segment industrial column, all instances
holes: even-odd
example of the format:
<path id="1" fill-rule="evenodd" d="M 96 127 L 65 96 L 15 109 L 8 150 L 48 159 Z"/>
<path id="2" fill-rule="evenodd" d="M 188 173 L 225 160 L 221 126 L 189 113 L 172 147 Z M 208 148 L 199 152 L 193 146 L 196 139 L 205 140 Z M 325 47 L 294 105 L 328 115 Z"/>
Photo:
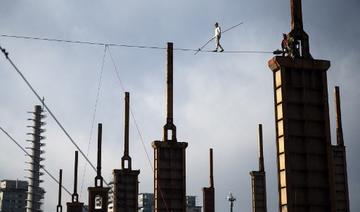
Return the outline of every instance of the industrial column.
<path id="1" fill-rule="evenodd" d="M 213 150 L 214 149 L 210 148 L 210 167 L 210 186 L 208 187 L 204 187 L 203 190 L 203 211 L 206 212 L 214 212 L 215 210 L 215 198 L 214 194 L 215 192 L 213 174 Z"/>
<path id="2" fill-rule="evenodd" d="M 72 200 L 71 202 L 67 202 L 67 212 L 82 212 L 83 210 L 83 205 L 85 205 L 81 202 L 79 202 L 79 196 L 77 192 L 77 187 L 78 169 L 78 151 L 75 151 L 75 155 L 74 170 L 74 188 L 72 196 Z"/>
<path id="3" fill-rule="evenodd" d="M 258 124 L 258 130 L 259 152 L 259 171 L 252 171 L 250 172 L 252 185 L 252 211 L 255 212 L 265 212 L 267 211 L 266 190 L 266 178 L 264 166 L 263 147 L 263 141 L 262 124 Z"/>
<path id="4" fill-rule="evenodd" d="M 141 170 L 132 170 L 131 158 L 129 154 L 129 114 L 130 100 L 130 96 L 129 92 L 125 92 L 125 119 L 124 142 L 124 154 L 121 160 L 121 169 L 113 169 L 113 212 L 121 212 L 125 211 L 130 212 L 138 212 L 138 176 Z"/>
<path id="5" fill-rule="evenodd" d="M 336 198 L 336 212 L 350 212 L 349 203 L 348 183 L 347 176 L 346 153 L 344 143 L 342 127 L 341 109 L 340 100 L 340 93 L 339 88 L 337 85 L 335 88 L 335 94 L 336 116 L 336 126 L 337 144 L 332 146 L 333 160 L 334 182 L 335 186 Z"/>
<path id="6" fill-rule="evenodd" d="M 59 172 L 59 181 L 58 185 L 59 183 L 58 194 L 58 204 L 56 208 L 56 212 L 62 212 L 62 205 L 61 200 L 62 194 L 61 190 L 62 192 L 62 169 L 60 169 Z"/>
<path id="7" fill-rule="evenodd" d="M 41 149 L 45 144 L 40 141 L 46 138 L 40 134 L 46 131 L 41 127 L 46 124 L 41 120 L 44 118 L 42 106 L 36 104 L 34 112 L 29 112 L 34 114 L 34 118 L 27 119 L 34 122 L 32 126 L 27 126 L 33 129 L 33 133 L 28 133 L 28 135 L 32 135 L 32 140 L 26 140 L 32 143 L 32 146 L 25 149 L 31 149 L 30 158 L 30 162 L 28 162 L 31 168 L 26 170 L 29 171 L 29 180 L 27 196 L 27 201 L 26 212 L 37 212 L 42 211 L 41 204 L 42 206 L 42 200 L 44 197 L 44 193 L 45 193 L 44 189 L 40 187 L 40 183 L 43 182 L 39 177 L 44 174 L 39 170 L 44 166 L 40 163 L 45 159 L 41 155 L 45 152 Z"/>
<path id="8" fill-rule="evenodd" d="M 108 193 L 110 189 L 109 187 L 104 187 L 103 184 L 103 178 L 101 174 L 101 157 L 102 129 L 102 125 L 100 122 L 98 125 L 98 141 L 97 162 L 97 175 L 95 178 L 95 187 L 88 187 L 88 195 L 89 193 L 88 200 L 89 207 L 88 211 L 91 212 L 107 212 L 108 206 Z"/>
<path id="9" fill-rule="evenodd" d="M 275 56 L 268 63 L 270 68 L 273 72 L 275 111 L 277 155 L 278 171 L 279 207 L 281 212 L 335 212 L 335 195 L 333 181 L 329 115 L 327 85 L 327 71 L 330 66 L 330 62 L 325 60 L 318 60 L 312 59 L 309 49 L 309 43 L 307 34 L 303 31 L 301 0 L 290 0 L 291 6 L 291 24 L 292 30 L 289 34 L 293 39 L 294 44 L 293 51 L 297 53 L 292 57 Z"/>
<path id="10" fill-rule="evenodd" d="M 153 141 L 152 146 L 154 149 L 154 204 L 155 212 L 186 212 L 186 159 L 185 150 L 188 144 L 185 142 L 178 142 L 176 136 L 176 127 L 173 122 L 173 43 L 167 43 L 167 112 L 166 123 L 164 127 L 164 134 L 163 141 Z"/>

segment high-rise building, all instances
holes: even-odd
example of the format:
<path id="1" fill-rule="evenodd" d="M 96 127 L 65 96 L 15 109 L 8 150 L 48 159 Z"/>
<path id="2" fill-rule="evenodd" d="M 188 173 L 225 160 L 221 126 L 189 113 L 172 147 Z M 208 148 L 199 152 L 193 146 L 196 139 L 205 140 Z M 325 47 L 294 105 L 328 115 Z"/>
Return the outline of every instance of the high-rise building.
<path id="1" fill-rule="evenodd" d="M 140 193 L 138 196 L 138 211 L 141 212 L 152 212 L 153 210 L 153 206 L 154 194 L 152 193 Z"/>
<path id="2" fill-rule="evenodd" d="M 26 202 L 28 182 L 27 181 L 11 180 L 2 180 L 0 183 L 0 211 L 3 212 L 25 212 L 26 210 Z"/>
<path id="3" fill-rule="evenodd" d="M 196 196 L 186 196 L 186 212 L 201 212 L 202 207 L 201 206 L 197 206 L 196 203 Z"/>

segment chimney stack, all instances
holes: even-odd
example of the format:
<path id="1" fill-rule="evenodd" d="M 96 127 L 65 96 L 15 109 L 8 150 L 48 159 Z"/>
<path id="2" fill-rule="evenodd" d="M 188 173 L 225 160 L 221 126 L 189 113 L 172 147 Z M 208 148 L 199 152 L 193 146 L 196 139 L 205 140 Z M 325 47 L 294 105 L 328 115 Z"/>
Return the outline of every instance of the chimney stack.
<path id="1" fill-rule="evenodd" d="M 60 169 L 59 172 L 59 186 L 58 195 L 58 199 L 57 212 L 62 212 L 61 198 L 62 194 L 61 195 L 62 191 L 62 169 Z"/>
<path id="2" fill-rule="evenodd" d="M 335 95 L 336 113 L 336 124 L 337 140 L 337 144 L 343 146 L 344 146 L 343 134 L 342 125 L 341 108 L 340 95 L 340 91 L 339 86 L 335 86 Z"/>
<path id="3" fill-rule="evenodd" d="M 169 141 L 169 140 L 177 142 L 176 133 L 176 127 L 173 122 L 173 43 L 168 42 L 170 43 L 167 43 L 167 107 L 166 124 L 164 127 L 164 141 Z"/>
<path id="4" fill-rule="evenodd" d="M 127 169 L 131 170 L 131 158 L 129 155 L 129 117 L 130 109 L 129 111 L 130 103 L 130 96 L 129 92 L 125 92 L 125 120 L 124 139 L 124 154 L 121 160 L 121 163 L 122 169 Z"/>

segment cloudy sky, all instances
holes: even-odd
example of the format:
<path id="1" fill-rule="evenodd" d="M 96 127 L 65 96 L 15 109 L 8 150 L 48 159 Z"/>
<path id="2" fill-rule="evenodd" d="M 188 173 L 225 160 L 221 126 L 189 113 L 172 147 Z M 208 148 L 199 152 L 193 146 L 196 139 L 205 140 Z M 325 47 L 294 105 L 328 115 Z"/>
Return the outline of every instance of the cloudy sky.
<path id="1" fill-rule="evenodd" d="M 152 170 L 147 155 L 153 157 L 151 142 L 162 138 L 162 128 L 165 123 L 165 74 L 166 52 L 162 50 L 110 47 L 106 52 L 102 69 L 104 46 L 85 45 L 28 40 L 0 37 L 0 45 L 7 49 L 12 59 L 38 92 L 84 152 L 88 152 L 90 160 L 96 162 L 96 127 L 92 128 L 92 120 L 103 123 L 103 176 L 109 182 L 113 168 L 120 168 L 120 161 L 123 151 L 124 90 L 131 92 L 131 104 L 140 134 L 131 118 L 130 149 L 134 169 L 140 169 L 140 192 L 152 192 Z M 264 130 L 264 150 L 268 189 L 268 211 L 278 210 L 272 74 L 266 63 L 272 54 L 230 54 L 200 53 L 195 56 L 190 52 L 175 51 L 174 56 L 174 111 L 179 141 L 188 142 L 187 155 L 187 194 L 198 196 L 198 204 L 202 205 L 201 187 L 208 186 L 208 148 L 214 148 L 214 167 L 217 211 L 225 211 L 229 207 L 226 197 L 230 191 L 236 196 L 235 211 L 251 211 L 251 188 L 249 172 L 257 169 L 257 125 L 262 122 Z M 59 1 L 1 0 L 0 5 L 0 34 L 4 34 L 137 45 L 144 45 L 165 47 L 168 41 L 174 42 L 175 48 L 198 48 L 213 35 L 213 23 L 218 22 L 224 29 L 241 22 L 245 23 L 222 36 L 222 44 L 225 50 L 249 50 L 270 51 L 279 48 L 282 33 L 290 30 L 290 11 L 289 0 L 266 1 L 256 0 L 199 0 L 105 1 Z M 333 88 L 338 84 L 341 89 L 344 134 L 347 155 L 351 211 L 360 211 L 360 202 L 356 201 L 360 195 L 359 146 L 360 93 L 359 89 L 360 45 L 358 41 L 360 35 L 359 14 L 360 4 L 358 0 L 339 1 L 335 0 L 303 0 L 304 27 L 310 38 L 310 49 L 314 58 L 330 60 L 332 65 L 328 73 L 328 81 L 332 142 L 335 143 L 335 122 Z M 26 121 L 38 101 L 2 54 L 0 60 L 0 125 L 25 147 L 30 122 Z M 49 115 L 46 126 L 45 167 L 57 177 L 59 168 L 64 169 L 64 185 L 72 191 L 73 155 L 75 148 Z M 0 139 L 0 179 L 24 179 L 27 157 L 2 133 Z M 84 158 L 80 158 L 79 173 L 80 200 L 87 202 L 87 187 L 92 186 L 95 173 L 86 166 Z M 44 175 L 45 200 L 44 211 L 53 211 L 56 205 L 57 186 L 48 176 Z M 63 204 L 70 200 L 70 196 L 63 196 Z M 210 43 L 205 49 L 212 50 L 215 43 Z"/>

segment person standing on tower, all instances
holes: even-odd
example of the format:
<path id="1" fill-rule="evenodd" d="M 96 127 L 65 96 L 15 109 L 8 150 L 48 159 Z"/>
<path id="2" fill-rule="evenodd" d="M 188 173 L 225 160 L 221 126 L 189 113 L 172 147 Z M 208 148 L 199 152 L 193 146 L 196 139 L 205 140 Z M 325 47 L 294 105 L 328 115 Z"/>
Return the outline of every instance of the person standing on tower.
<path id="1" fill-rule="evenodd" d="M 217 52 L 220 47 L 220 52 L 223 52 L 224 50 L 220 43 L 221 33 L 221 29 L 218 23 L 216 21 L 215 26 L 215 35 L 214 37 L 216 41 L 216 49 L 212 52 Z"/>

